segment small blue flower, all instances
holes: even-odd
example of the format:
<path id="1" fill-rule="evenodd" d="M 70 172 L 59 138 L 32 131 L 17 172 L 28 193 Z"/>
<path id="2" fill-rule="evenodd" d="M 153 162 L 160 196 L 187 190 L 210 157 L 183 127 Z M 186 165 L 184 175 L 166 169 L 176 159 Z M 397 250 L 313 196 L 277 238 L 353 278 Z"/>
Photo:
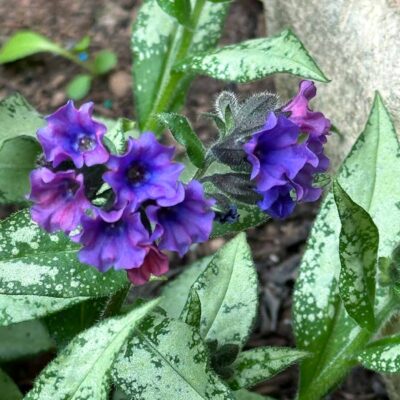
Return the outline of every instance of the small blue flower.
<path id="1" fill-rule="evenodd" d="M 78 54 L 78 56 L 79 60 L 83 62 L 87 61 L 89 58 L 89 56 L 87 52 L 85 51 L 83 51 Z"/>
<path id="2" fill-rule="evenodd" d="M 207 241 L 210 235 L 215 214 L 211 209 L 215 202 L 214 200 L 205 198 L 203 187 L 198 181 L 193 180 L 189 184 L 185 186 L 183 200 L 177 204 L 169 207 L 149 206 L 146 211 L 148 217 L 155 225 L 155 229 L 152 237 L 154 240 L 159 239 L 158 247 L 163 250 L 177 251 L 181 257 L 188 251 L 191 244 Z"/>
<path id="3" fill-rule="evenodd" d="M 45 127 L 39 129 L 37 133 L 38 139 L 44 151 L 45 155 L 47 161 L 52 162 L 53 167 L 56 167 L 64 161 L 68 160 L 72 160 L 77 168 L 82 168 L 84 164 L 88 166 L 105 163 L 109 159 L 109 154 L 103 144 L 102 140 L 106 131 L 106 127 L 92 119 L 93 103 L 85 103 L 77 110 L 74 106 L 73 101 L 68 101 L 68 103 L 46 118 L 47 124 Z"/>
<path id="4" fill-rule="evenodd" d="M 181 164 L 172 161 L 174 151 L 174 147 L 167 147 L 160 144 L 155 137 L 153 133 L 148 132 L 143 134 L 137 139 L 130 138 L 128 144 L 128 148 L 125 154 L 121 156 L 111 156 L 107 164 L 109 171 L 104 174 L 103 178 L 111 187 L 117 196 L 118 201 L 123 202 L 129 202 L 132 209 L 136 209 L 140 204 L 147 200 L 155 200 L 159 205 L 166 206 L 175 204 L 183 199 L 183 192 L 180 188 L 178 181 L 179 176 L 184 168 Z"/>

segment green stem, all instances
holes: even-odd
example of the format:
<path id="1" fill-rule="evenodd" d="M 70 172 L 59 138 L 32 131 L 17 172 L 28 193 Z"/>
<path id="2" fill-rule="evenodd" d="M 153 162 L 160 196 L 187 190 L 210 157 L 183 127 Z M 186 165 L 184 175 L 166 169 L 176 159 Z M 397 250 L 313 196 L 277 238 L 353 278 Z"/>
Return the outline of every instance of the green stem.
<path id="1" fill-rule="evenodd" d="M 112 295 L 109 299 L 102 314 L 102 319 L 107 319 L 105 318 L 111 317 L 115 315 L 120 311 L 123 304 L 127 296 L 131 286 L 132 285 L 128 284 L 126 286 L 117 292 Z"/>
<path id="2" fill-rule="evenodd" d="M 91 74 L 93 76 L 97 75 L 96 74 L 96 73 L 93 66 L 90 62 L 83 62 L 74 54 L 66 50 L 59 54 L 69 60 L 73 62 L 81 67 Z"/>
<path id="3" fill-rule="evenodd" d="M 169 111 L 172 101 L 175 97 L 175 93 L 180 84 L 180 82 L 185 75 L 184 73 L 172 71 L 173 65 L 187 56 L 191 47 L 194 35 L 195 35 L 206 0 L 197 0 L 194 7 L 191 18 L 191 28 L 184 27 L 180 27 L 176 34 L 181 34 L 181 38 L 176 42 L 180 44 L 175 48 L 171 49 L 172 56 L 166 67 L 167 73 L 165 82 L 162 82 L 160 86 L 161 89 L 147 120 L 143 127 L 143 131 L 159 131 L 159 123 L 154 117 L 156 114 Z"/>

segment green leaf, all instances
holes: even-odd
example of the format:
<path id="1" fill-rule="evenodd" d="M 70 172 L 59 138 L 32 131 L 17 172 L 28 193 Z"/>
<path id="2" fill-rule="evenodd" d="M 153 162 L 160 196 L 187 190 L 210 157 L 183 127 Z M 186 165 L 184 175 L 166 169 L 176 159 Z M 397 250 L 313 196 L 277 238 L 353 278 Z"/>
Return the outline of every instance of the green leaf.
<path id="1" fill-rule="evenodd" d="M 170 317 L 177 319 L 180 317 L 188 298 L 191 287 L 201 273 L 205 270 L 212 258 L 213 257 L 205 257 L 185 267 L 184 268 L 183 272 L 176 278 L 165 285 L 162 292 L 160 304 Z"/>
<path id="2" fill-rule="evenodd" d="M 361 352 L 357 358 L 360 363 L 367 368 L 382 373 L 400 373 L 400 335 L 397 335 L 384 338 L 371 343 Z"/>
<path id="3" fill-rule="evenodd" d="M 35 140 L 24 137 L 19 137 L 5 142 L 0 152 L 0 203 L 4 204 L 17 203 L 26 203 L 26 195 L 30 192 L 29 174 L 35 167 L 36 162 L 41 150 L 40 146 Z M 0 130 L 2 129 L 0 124 Z"/>
<path id="4" fill-rule="evenodd" d="M 172 92 L 168 94 L 168 105 L 160 110 L 159 106 L 160 98 L 171 78 L 172 68 L 176 55 L 177 49 L 180 45 L 182 37 L 183 29 L 160 8 L 156 0 L 145 0 L 137 16 L 132 35 L 133 65 L 133 76 L 135 100 L 140 130 L 144 128 L 145 123 L 157 113 L 169 111 L 178 111 L 182 104 L 192 78 L 181 75 L 174 77 L 177 83 L 173 85 Z M 200 17 L 188 52 L 192 53 L 206 51 L 214 47 L 219 39 L 228 8 L 226 4 L 214 4 L 207 2 L 201 10 Z"/>
<path id="5" fill-rule="evenodd" d="M 379 244 L 379 233 L 374 223 L 368 213 L 354 202 L 341 187 L 336 180 L 333 187 L 333 191 L 341 222 L 341 229 L 339 241 L 339 246 L 341 266 L 341 270 L 339 280 L 339 290 L 341 298 L 348 313 L 362 328 L 373 330 L 375 325 L 374 308 L 375 295 L 377 256 Z"/>
<path id="6" fill-rule="evenodd" d="M 105 138 L 111 141 L 114 153 L 119 154 L 123 154 L 126 150 L 126 146 L 127 140 L 129 136 L 136 138 L 138 137 L 138 133 L 135 129 L 135 122 L 129 119 L 125 118 L 120 118 L 112 124 L 107 131 Z"/>
<path id="7" fill-rule="evenodd" d="M 51 339 L 48 332 L 43 324 L 37 320 L 33 320 L 0 328 L 0 363 L 3 363 L 31 356 L 54 348 L 54 343 Z"/>
<path id="8" fill-rule="evenodd" d="M 191 161 L 196 167 L 200 168 L 204 165 L 205 149 L 202 143 L 192 128 L 187 118 L 181 115 L 173 113 L 162 113 L 157 116 L 162 123 L 162 124 L 168 128 L 178 143 L 185 147 L 188 156 Z"/>
<path id="9" fill-rule="evenodd" d="M 4 399 L 11 400 L 22 400 L 23 396 L 16 384 L 13 381 L 5 372 L 0 369 L 0 392 L 2 395 Z"/>
<path id="10" fill-rule="evenodd" d="M 199 335 L 195 329 L 180 321 L 173 320 L 157 313 L 152 313 L 139 325 L 134 334 L 116 360 L 112 373 L 113 379 L 116 385 L 132 398 L 140 400 L 175 399 L 195 400 L 204 399 L 234 399 L 228 388 L 223 384 L 209 367 L 208 358 L 208 353 Z"/>
<path id="11" fill-rule="evenodd" d="M 44 321 L 48 329 L 51 336 L 55 341 L 58 349 L 65 347 L 75 336 L 84 330 L 89 328 L 99 320 L 104 309 L 107 299 L 103 298 L 95 298 L 79 303 L 69 308 L 45 317 Z"/>
<path id="12" fill-rule="evenodd" d="M 257 276 L 252 259 L 251 252 L 246 240 L 245 234 L 240 234 L 221 248 L 212 259 L 210 263 L 197 279 L 192 288 L 196 290 L 201 302 L 202 311 L 200 332 L 205 341 L 218 340 L 219 345 L 230 344 L 244 345 L 252 328 L 256 313 L 258 300 L 257 291 Z"/>
<path id="13" fill-rule="evenodd" d="M 329 192 L 322 204 L 321 209 L 314 226 L 301 264 L 294 297 L 294 325 L 298 348 L 315 354 L 302 362 L 299 400 L 308 400 L 319 399 L 344 376 L 353 363 L 348 357 L 349 353 L 358 352 L 369 340 L 372 334 L 368 330 L 362 329 L 348 316 L 341 304 L 339 293 L 339 277 L 341 266 L 338 250 L 341 225 L 332 192 Z M 400 153 L 398 139 L 389 115 L 379 95 L 377 95 L 366 127 L 344 163 L 338 175 L 338 181 L 351 198 L 371 216 L 380 233 L 379 257 L 389 257 L 400 240 L 400 209 L 397 202 L 400 197 L 400 187 L 397 182 L 400 171 Z M 379 287 L 376 293 L 375 313 L 378 325 L 387 317 L 391 307 L 388 288 Z"/>
<path id="14" fill-rule="evenodd" d="M 6 98 L 0 102 L 0 203 L 18 203 L 25 202 L 25 196 L 29 190 L 29 181 L 28 177 L 30 172 L 35 166 L 36 159 L 40 151 L 40 147 L 35 140 L 37 129 L 41 127 L 44 122 L 41 117 L 20 94 L 16 94 Z"/>
<path id="15" fill-rule="evenodd" d="M 126 274 L 121 271 L 110 271 L 106 273 L 100 273 L 93 267 L 79 263 L 77 256 L 78 246 L 63 234 L 49 235 L 30 219 L 29 210 L 24 210 L 13 215 L 9 218 L 0 223 L 0 294 L 11 295 L 46 296 L 54 298 L 99 297 L 107 296 L 123 287 L 127 281 Z"/>
<path id="16" fill-rule="evenodd" d="M 274 400 L 272 397 L 259 395 L 259 394 L 248 391 L 244 389 L 242 389 L 235 392 L 234 392 L 236 400 Z"/>
<path id="17" fill-rule="evenodd" d="M 179 62 L 174 69 L 187 73 L 200 73 L 221 80 L 245 83 L 264 78 L 274 73 L 283 72 L 327 83 L 328 80 L 307 51 L 304 46 L 294 33 L 288 29 L 276 36 L 249 40 L 238 44 L 231 45 L 199 55 L 195 55 Z"/>
<path id="18" fill-rule="evenodd" d="M 280 347 L 260 347 L 240 353 L 238 357 L 233 364 L 234 374 L 229 383 L 232 389 L 236 390 L 253 386 L 265 380 L 270 378 L 290 366 L 294 363 L 307 356 L 307 353 L 295 349 Z"/>
<path id="19" fill-rule="evenodd" d="M 88 94 L 90 90 L 92 81 L 92 77 L 88 74 L 79 74 L 74 77 L 68 84 L 66 89 L 68 97 L 74 100 L 80 100 L 84 98 Z"/>
<path id="20" fill-rule="evenodd" d="M 64 349 L 56 359 L 49 364 L 39 376 L 32 390 L 26 395 L 25 400 L 37 400 L 41 399 L 64 400 L 94 399 L 107 400 L 110 383 L 109 378 L 109 371 L 120 350 L 132 333 L 138 321 L 142 318 L 156 305 L 157 301 L 152 301 L 134 309 L 125 315 L 108 319 L 76 336 L 72 342 Z"/>
<path id="21" fill-rule="evenodd" d="M 57 298 L 45 296 L 27 295 L 8 295 L 0 294 L 0 327 L 33 319 L 45 316 L 58 311 L 69 307 L 88 299 L 88 297 L 62 298 Z"/>
<path id="22" fill-rule="evenodd" d="M 162 10 L 172 17 L 178 20 L 178 22 L 182 25 L 190 27 L 191 15 L 191 4 L 190 0 L 157 0 L 158 4 Z"/>
<path id="23" fill-rule="evenodd" d="M 94 65 L 93 65 L 95 73 L 99 75 L 105 74 L 114 69 L 117 64 L 117 57 L 115 53 L 111 51 L 107 50 L 103 50 L 98 53 L 97 53 L 95 58 L 94 61 Z"/>
<path id="24" fill-rule="evenodd" d="M 80 52 L 82 52 L 88 49 L 90 45 L 91 41 L 91 40 L 90 36 L 86 35 L 84 37 L 75 44 L 72 50 L 79 53 Z"/>
<path id="25" fill-rule="evenodd" d="M 0 50 L 0 64 L 12 62 L 40 52 L 49 52 L 60 55 L 65 56 L 68 52 L 57 44 L 40 34 L 30 31 L 18 31 L 4 44 Z"/>

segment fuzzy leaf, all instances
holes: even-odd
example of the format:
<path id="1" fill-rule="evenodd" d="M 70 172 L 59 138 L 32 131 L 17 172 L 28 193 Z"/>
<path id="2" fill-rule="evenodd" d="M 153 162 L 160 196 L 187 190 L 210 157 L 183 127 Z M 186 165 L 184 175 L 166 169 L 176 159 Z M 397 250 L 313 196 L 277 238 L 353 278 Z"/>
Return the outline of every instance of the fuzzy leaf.
<path id="1" fill-rule="evenodd" d="M 18 60 L 37 53 L 44 52 L 49 52 L 64 56 L 68 52 L 57 44 L 51 41 L 47 38 L 37 33 L 30 31 L 19 31 L 14 34 L 2 47 L 0 50 L 0 64 L 2 64 Z"/>
<path id="2" fill-rule="evenodd" d="M 177 319 L 179 318 L 184 308 L 188 298 L 191 287 L 201 273 L 205 270 L 212 258 L 213 257 L 205 257 L 187 266 L 186 266 L 181 274 L 176 278 L 165 285 L 162 292 L 160 304 L 170 317 Z"/>
<path id="3" fill-rule="evenodd" d="M 158 115 L 158 117 L 162 124 L 168 128 L 178 143 L 185 147 L 188 156 L 190 160 L 196 167 L 200 168 L 204 165 L 205 149 L 202 143 L 192 128 L 186 117 L 175 113 L 162 113 Z"/>
<path id="4" fill-rule="evenodd" d="M 384 338 L 371 343 L 361 352 L 357 358 L 360 363 L 367 368 L 380 373 L 400 373 L 400 335 L 394 336 Z"/>
<path id="5" fill-rule="evenodd" d="M 341 267 L 338 250 L 341 225 L 332 193 L 329 192 L 322 204 L 321 209 L 314 226 L 301 264 L 294 297 L 294 325 L 298 348 L 315 355 L 302 361 L 299 400 L 313 400 L 319 399 L 342 378 L 353 364 L 347 355 L 361 350 L 372 335 L 369 331 L 361 328 L 349 317 L 341 304 L 339 292 L 339 276 Z M 337 178 L 340 184 L 353 200 L 371 216 L 380 233 L 379 257 L 389 257 L 400 240 L 400 209 L 398 203 L 400 196 L 400 186 L 396 183 L 400 172 L 400 156 L 399 145 L 395 131 L 389 115 L 379 95 L 377 95 L 366 127 L 341 168 Z M 378 326 L 390 310 L 389 289 L 381 287 L 376 292 L 375 313 Z"/>
<path id="6" fill-rule="evenodd" d="M 131 338 L 115 362 L 112 374 L 114 382 L 131 398 L 142 400 L 182 399 L 189 400 L 211 399 L 215 400 L 224 399 L 234 399 L 229 390 L 218 378 L 208 365 L 208 354 L 200 336 L 195 329 L 180 321 L 170 319 L 158 313 L 151 313 L 138 327 L 135 331 L 135 335 Z"/>
<path id="7" fill-rule="evenodd" d="M 339 280 L 339 289 L 342 300 L 346 309 L 349 314 L 361 327 L 372 330 L 375 324 L 374 309 L 375 292 L 376 280 L 375 282 L 377 259 L 377 255 L 379 244 L 379 233 L 374 223 L 368 213 L 354 202 L 341 187 L 336 180 L 333 187 L 333 191 L 341 222 L 341 229 L 339 241 L 339 246 L 341 266 L 341 270 Z"/>
<path id="8" fill-rule="evenodd" d="M 210 263 L 197 279 L 192 288 L 197 291 L 201 303 L 202 309 L 200 332 L 205 341 L 217 340 L 219 345 L 230 344 L 244 345 L 252 327 L 256 314 L 258 298 L 257 293 L 257 276 L 252 259 L 250 249 L 247 243 L 245 234 L 240 234 L 221 248 L 212 259 Z"/>
<path id="9" fill-rule="evenodd" d="M 123 346 L 131 335 L 138 321 L 142 318 L 156 305 L 157 301 L 152 301 L 134 309 L 125 315 L 108 319 L 76 336 L 73 340 L 59 355 L 56 359 L 49 364 L 39 376 L 32 390 L 26 395 L 25 400 L 41 400 L 45 399 L 60 400 L 77 400 L 86 399 L 107 400 L 110 385 L 109 378 L 109 372 L 115 359 Z"/>
<path id="10" fill-rule="evenodd" d="M 14 203 L 25 202 L 25 196 L 29 190 L 29 182 L 28 178 L 30 171 L 34 168 L 36 159 L 40 152 L 40 148 L 35 139 L 37 129 L 43 125 L 44 121 L 41 117 L 20 94 L 15 94 L 0 101 L 0 203 Z"/>
<path id="11" fill-rule="evenodd" d="M 159 98 L 171 76 L 173 59 L 176 55 L 176 51 L 181 39 L 181 28 L 177 26 L 176 22 L 161 9 L 156 0 L 145 0 L 137 16 L 132 35 L 133 65 L 133 80 L 139 127 L 143 129 L 146 122 L 153 118 L 157 112 L 178 111 L 182 104 L 192 77 L 181 76 L 178 83 L 174 88 L 174 92 L 170 94 L 168 105 L 161 110 L 154 110 L 158 103 Z M 206 51 L 214 47 L 219 39 L 228 8 L 227 4 L 214 4 L 206 2 L 201 13 L 198 25 L 194 27 L 195 31 L 189 53 Z"/>
<path id="12" fill-rule="evenodd" d="M 48 234 L 31 220 L 28 209 L 13 215 L 6 220 L 0 223 L 0 294 L 11 295 L 46 296 L 56 299 L 66 299 L 80 297 L 98 297 L 107 296 L 123 287 L 127 281 L 125 272 L 110 271 L 104 274 L 99 272 L 93 267 L 79 263 L 77 256 L 77 246 L 62 234 L 52 235 Z"/>
<path id="13" fill-rule="evenodd" d="M 279 347 L 260 347 L 255 349 L 249 350 L 241 353 L 233 364 L 234 374 L 229 383 L 232 389 L 236 390 L 253 386 L 271 377 L 280 372 L 299 360 L 307 356 L 307 353 L 295 349 Z"/>
<path id="14" fill-rule="evenodd" d="M 126 150 L 127 139 L 130 137 L 136 138 L 139 136 L 135 130 L 135 122 L 129 119 L 125 118 L 120 118 L 117 120 L 109 123 L 107 132 L 104 138 L 112 143 L 112 152 L 118 154 L 123 154 Z"/>
<path id="15" fill-rule="evenodd" d="M 22 400 L 23 396 L 16 384 L 13 381 L 5 372 L 0 369 L 0 392 L 5 400 Z"/>
<path id="16" fill-rule="evenodd" d="M 184 321 L 185 323 L 194 327 L 198 329 L 200 328 L 201 318 L 201 304 L 199 296 L 197 292 L 193 288 L 189 294 L 187 301 L 180 317 L 180 320 Z"/>
<path id="17" fill-rule="evenodd" d="M 84 98 L 89 92 L 91 87 L 92 77 L 88 74 L 79 74 L 74 77 L 68 84 L 66 89 L 68 97 L 74 100 L 80 100 Z"/>
<path id="18" fill-rule="evenodd" d="M 188 73 L 200 73 L 220 80 L 246 83 L 263 78 L 278 72 L 284 72 L 310 79 L 324 82 L 328 80 L 309 54 L 299 39 L 288 29 L 276 36 L 249 40 L 238 44 L 231 45 L 199 55 L 195 55 L 180 62 L 175 66 L 176 70 Z"/>
<path id="19" fill-rule="evenodd" d="M 244 389 L 242 389 L 234 392 L 236 400 L 276 400 L 271 397 L 267 396 L 266 397 L 253 392 L 248 391 Z"/>
<path id="20" fill-rule="evenodd" d="M 54 348 L 54 344 L 43 324 L 37 320 L 33 320 L 0 328 L 0 363 L 3 363 L 34 355 Z"/>
<path id="21" fill-rule="evenodd" d="M 190 27 L 191 13 L 191 4 L 190 0 L 157 0 L 158 5 L 160 6 L 162 10 L 175 19 L 182 25 Z"/>

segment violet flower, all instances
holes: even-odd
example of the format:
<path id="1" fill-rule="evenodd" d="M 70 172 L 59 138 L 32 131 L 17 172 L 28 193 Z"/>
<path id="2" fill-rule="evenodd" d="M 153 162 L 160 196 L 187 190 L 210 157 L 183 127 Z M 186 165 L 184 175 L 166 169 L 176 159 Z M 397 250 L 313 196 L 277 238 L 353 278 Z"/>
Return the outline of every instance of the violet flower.
<path id="1" fill-rule="evenodd" d="M 125 154 L 121 156 L 111 156 L 107 164 L 110 170 L 104 174 L 103 178 L 111 187 L 117 195 L 118 201 L 123 202 L 131 202 L 131 209 L 136 209 L 141 203 L 149 199 L 156 200 L 159 205 L 166 206 L 175 204 L 183 199 L 183 191 L 179 190 L 178 179 L 180 174 L 185 167 L 180 164 L 172 161 L 174 152 L 174 148 L 161 145 L 157 140 L 152 132 L 143 133 L 138 139 L 129 138 L 128 144 L 128 148 Z"/>
<path id="2" fill-rule="evenodd" d="M 104 272 L 108 270 L 113 266 L 115 270 L 138 268 L 142 265 L 148 251 L 146 249 L 151 243 L 148 232 L 143 225 L 139 213 L 133 213 L 126 207 L 108 212 L 98 210 L 96 218 L 86 217 L 82 218 L 82 232 L 78 235 L 77 240 L 82 244 L 82 248 L 78 253 L 79 261 L 96 267 L 99 271 Z"/>
<path id="3" fill-rule="evenodd" d="M 151 276 L 151 275 L 160 276 L 165 274 L 169 269 L 169 261 L 167 256 L 158 250 L 156 246 L 153 245 L 146 248 L 147 253 L 144 260 L 142 265 L 138 268 L 132 268 L 127 271 L 128 279 L 135 285 L 142 285 L 148 282 Z"/>
<path id="4" fill-rule="evenodd" d="M 37 133 L 38 139 L 44 151 L 45 155 L 47 161 L 52 162 L 53 167 L 57 167 L 62 162 L 71 159 L 77 168 L 82 168 L 84 164 L 88 166 L 105 163 L 109 159 L 109 154 L 101 141 L 106 131 L 106 127 L 92 119 L 93 103 L 85 103 L 78 110 L 74 107 L 74 103 L 70 100 L 68 103 L 60 108 L 54 113 L 46 117 L 47 125 L 39 129 Z"/>
<path id="5" fill-rule="evenodd" d="M 66 171 L 54 172 L 44 167 L 39 169 L 32 171 L 30 175 L 31 189 L 28 199 L 35 202 L 31 209 L 31 215 L 32 219 L 48 232 L 53 232 L 61 230 L 68 233 L 76 228 L 85 212 L 90 207 L 90 203 L 86 198 L 84 193 L 83 176 L 71 170 Z"/>
<path id="6" fill-rule="evenodd" d="M 158 247 L 163 250 L 169 250 L 178 252 L 181 257 L 188 251 L 191 244 L 207 241 L 211 232 L 213 220 L 215 215 L 211 208 L 215 200 L 205 198 L 203 187 L 198 181 L 193 180 L 185 186 L 184 197 L 183 201 L 170 207 L 148 206 L 146 212 L 148 217 L 155 225 L 155 229 L 153 235 L 153 239 L 159 239 Z"/>

